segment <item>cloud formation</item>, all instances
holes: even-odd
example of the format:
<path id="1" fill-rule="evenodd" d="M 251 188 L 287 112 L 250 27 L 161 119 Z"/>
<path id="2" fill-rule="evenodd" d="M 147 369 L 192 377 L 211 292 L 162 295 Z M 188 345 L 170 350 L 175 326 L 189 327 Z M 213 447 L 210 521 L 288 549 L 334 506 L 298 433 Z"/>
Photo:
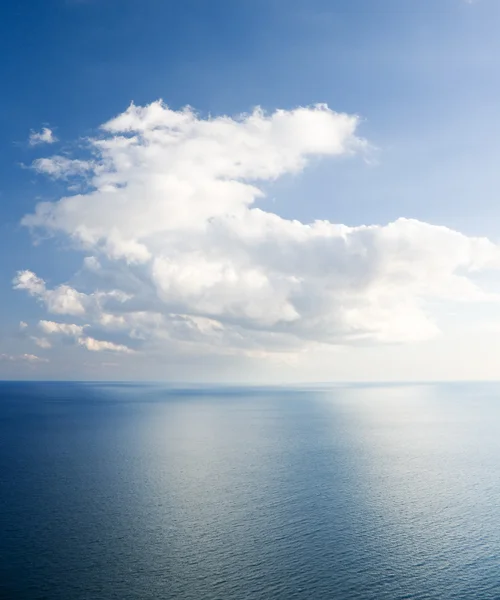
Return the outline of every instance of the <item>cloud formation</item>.
<path id="1" fill-rule="evenodd" d="M 50 290 L 44 280 L 30 271 L 19 272 L 13 284 L 38 299 L 49 313 L 79 317 L 105 337 L 110 333 L 133 341 L 140 350 L 154 352 L 218 352 L 265 356 L 299 351 L 313 344 L 365 344 L 427 340 L 439 332 L 430 305 L 437 302 L 497 302 L 499 297 L 476 284 L 476 274 L 500 268 L 500 249 L 487 239 L 470 237 L 447 228 L 403 218 L 387 225 L 348 226 L 327 221 L 302 222 L 289 220 L 255 205 L 257 199 L 265 206 L 264 183 L 302 171 L 311 160 L 352 155 L 364 151 L 367 143 L 357 135 L 359 117 L 331 111 L 325 104 L 268 114 L 259 109 L 236 117 L 200 118 L 192 109 L 172 110 L 159 101 L 143 107 L 133 105 L 101 127 L 101 135 L 91 140 L 91 157 L 72 160 L 56 156 L 34 162 L 34 169 L 62 180 L 81 175 L 84 192 L 38 204 L 34 213 L 23 218 L 23 225 L 68 238 L 86 254 L 79 289 L 66 282 Z M 94 340 L 81 332 L 71 334 L 87 350 L 115 350 L 128 345 Z M 59 327 L 58 334 L 70 335 L 63 327 L 81 327 L 54 323 L 41 328 Z"/>
<path id="2" fill-rule="evenodd" d="M 43 144 L 52 144 L 58 141 L 56 137 L 54 136 L 53 132 L 50 128 L 44 127 L 40 132 L 36 132 L 32 131 L 29 138 L 29 142 L 30 146 L 35 146 Z"/>

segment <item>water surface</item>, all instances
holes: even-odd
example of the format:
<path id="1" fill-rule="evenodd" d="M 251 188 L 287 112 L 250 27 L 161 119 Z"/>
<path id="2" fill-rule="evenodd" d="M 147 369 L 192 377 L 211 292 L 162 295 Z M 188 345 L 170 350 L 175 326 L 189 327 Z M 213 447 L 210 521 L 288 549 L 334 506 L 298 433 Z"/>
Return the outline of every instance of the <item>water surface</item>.
<path id="1" fill-rule="evenodd" d="M 500 385 L 351 386 L 326 389 L 204 389 L 178 390 L 160 386 L 47 383 L 0 383 L 0 598 L 61 600 L 132 599 L 221 600 L 302 599 L 376 600 L 393 599 L 500 599 Z"/>

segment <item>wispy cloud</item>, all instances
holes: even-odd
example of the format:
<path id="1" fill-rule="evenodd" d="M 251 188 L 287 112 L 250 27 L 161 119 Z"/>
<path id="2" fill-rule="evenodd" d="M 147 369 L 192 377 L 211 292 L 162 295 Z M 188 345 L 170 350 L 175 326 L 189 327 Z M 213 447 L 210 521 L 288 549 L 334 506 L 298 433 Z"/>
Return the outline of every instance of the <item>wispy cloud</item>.
<path id="1" fill-rule="evenodd" d="M 129 354 L 134 353 L 131 349 L 124 345 L 102 340 L 97 340 L 91 337 L 86 336 L 78 339 L 78 344 L 84 347 L 88 350 L 94 352 L 99 352 L 106 351 Z"/>
<path id="2" fill-rule="evenodd" d="M 6 362 L 29 363 L 33 364 L 38 363 L 45 363 L 49 362 L 48 359 L 42 358 L 32 354 L 13 355 L 7 354 L 0 354 L 0 362 Z"/>
<path id="3" fill-rule="evenodd" d="M 48 158 L 42 158 L 35 160 L 32 164 L 32 168 L 39 173 L 47 175 L 54 179 L 68 179 L 72 177 L 81 176 L 92 169 L 92 163 L 78 159 L 72 160 L 62 156 L 55 156 Z"/>
<path id="4" fill-rule="evenodd" d="M 48 349 L 52 347 L 52 345 L 48 339 L 43 337 L 42 338 L 34 336 L 31 336 L 31 340 L 38 346 L 43 349 Z"/>
<path id="5" fill-rule="evenodd" d="M 108 351 L 117 353 L 130 354 L 135 352 L 125 345 L 103 340 L 98 340 L 84 334 L 84 330 L 89 326 L 87 325 L 81 326 L 74 324 L 59 323 L 51 321 L 43 320 L 39 322 L 39 327 L 45 334 L 52 335 L 60 335 L 72 337 L 78 345 L 83 347 L 92 352 L 99 352 Z"/>

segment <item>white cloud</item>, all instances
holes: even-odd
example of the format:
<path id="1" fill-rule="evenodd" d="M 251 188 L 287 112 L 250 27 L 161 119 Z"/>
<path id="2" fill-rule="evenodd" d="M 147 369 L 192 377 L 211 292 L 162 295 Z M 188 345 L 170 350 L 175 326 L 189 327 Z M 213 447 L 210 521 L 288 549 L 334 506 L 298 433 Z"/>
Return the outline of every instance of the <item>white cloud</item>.
<path id="1" fill-rule="evenodd" d="M 32 165 L 33 169 L 39 173 L 47 175 L 55 179 L 68 179 L 72 177 L 83 175 L 92 169 L 92 162 L 76 159 L 72 160 L 65 157 L 57 155 L 49 158 L 40 158 L 35 160 Z"/>
<path id="2" fill-rule="evenodd" d="M 85 329 L 88 325 L 81 326 L 74 324 L 59 323 L 42 319 L 39 323 L 39 327 L 45 334 L 52 335 L 60 335 L 72 337 L 76 340 L 77 344 L 84 347 L 88 350 L 93 352 L 108 351 L 128 354 L 132 354 L 134 351 L 124 345 L 102 340 L 98 340 L 84 334 Z M 46 341 L 50 346 L 50 342 Z"/>
<path id="3" fill-rule="evenodd" d="M 83 316 L 90 313 L 101 313 L 106 302 L 123 303 L 128 299 L 128 295 L 118 290 L 112 290 L 104 292 L 98 290 L 94 293 L 89 295 L 78 291 L 72 287 L 66 284 L 60 285 L 53 289 L 48 288 L 45 281 L 29 270 L 19 271 L 13 281 L 14 289 L 24 290 L 44 304 L 49 313 L 62 315 Z"/>
<path id="4" fill-rule="evenodd" d="M 42 358 L 32 354 L 13 355 L 5 354 L 0 354 L 0 362 L 8 362 L 29 363 L 33 364 L 38 363 L 45 363 L 49 362 L 48 359 Z"/>
<path id="5" fill-rule="evenodd" d="M 27 270 L 25 271 L 20 271 L 17 275 L 13 282 L 15 289 L 22 289 L 26 290 L 33 296 L 42 295 L 45 291 L 45 282 L 41 279 L 36 276 L 33 272 Z"/>
<path id="6" fill-rule="evenodd" d="M 29 145 L 34 146 L 44 144 L 52 144 L 58 141 L 56 137 L 54 136 L 53 132 L 50 128 L 44 127 L 40 132 L 36 132 L 32 131 L 29 138 Z"/>
<path id="7" fill-rule="evenodd" d="M 132 354 L 134 352 L 132 350 L 124 345 L 120 344 L 116 344 L 108 341 L 102 341 L 89 337 L 83 337 L 78 339 L 78 344 L 85 347 L 87 350 L 95 352 L 109 351 L 128 354 Z"/>
<path id="8" fill-rule="evenodd" d="M 73 324 L 58 323 L 53 321 L 41 320 L 39 323 L 39 328 L 46 334 L 52 335 L 53 334 L 59 334 L 71 336 L 75 337 L 79 337 L 83 335 L 84 330 L 85 326 L 80 326 Z"/>
<path id="9" fill-rule="evenodd" d="M 94 188 L 90 193 L 73 195 L 62 199 L 59 203 L 40 203 L 35 214 L 25 217 L 23 224 L 63 232 L 84 246 L 105 252 L 112 259 L 125 259 L 132 263 L 145 263 L 157 252 L 153 237 L 172 237 L 186 232 L 201 233 L 211 219 L 231 215 L 243 217 L 250 206 L 262 193 L 251 181 L 274 179 L 286 173 L 301 171 L 310 155 L 346 155 L 363 144 L 354 134 L 358 121 L 356 117 L 332 112 L 324 106 L 287 112 L 280 110 L 268 117 L 258 110 L 234 120 L 226 117 L 209 120 L 200 119 L 189 110 L 179 112 L 171 111 L 159 102 L 144 108 L 131 107 L 123 114 L 103 126 L 104 131 L 113 133 L 93 142 L 95 156 L 92 163 L 85 162 L 85 167 L 92 169 L 90 181 Z M 44 164 L 45 170 L 51 175 L 66 176 L 75 172 L 72 160 L 66 163 Z"/>
<path id="10" fill-rule="evenodd" d="M 28 324 L 26 322 L 22 321 L 20 321 L 19 325 L 19 329 L 22 331 L 26 329 L 28 326 Z"/>
<path id="11" fill-rule="evenodd" d="M 72 288 L 66 285 L 61 285 L 53 290 L 47 290 L 45 281 L 28 270 L 18 272 L 13 282 L 15 289 L 20 289 L 25 290 L 32 296 L 36 297 L 45 304 L 49 312 L 57 314 L 76 315 L 83 315 L 85 312 L 83 302 L 86 297 Z"/>
<path id="12" fill-rule="evenodd" d="M 78 277 L 85 293 L 66 283 L 51 289 L 30 270 L 19 273 L 13 285 L 39 299 L 51 313 L 79 316 L 104 333 L 112 331 L 139 341 L 149 353 L 192 352 L 242 353 L 251 356 L 280 356 L 319 344 L 365 344 L 422 340 L 440 333 L 430 304 L 446 302 L 498 302 L 499 296 L 478 285 L 476 274 L 500 267 L 500 248 L 486 239 L 469 237 L 450 229 L 404 218 L 389 224 L 351 227 L 326 221 L 302 223 L 254 206 L 255 200 L 265 198 L 261 183 L 302 170 L 312 158 L 350 155 L 367 147 L 357 135 L 358 117 L 334 112 L 323 105 L 265 114 L 260 110 L 236 117 L 200 118 L 190 109 L 174 112 L 160 102 L 143 107 L 133 106 L 102 126 L 102 137 L 92 140 L 92 161 L 80 161 L 90 191 L 63 197 L 57 202 L 40 203 L 22 223 L 70 238 L 77 246 L 91 253 Z M 76 174 L 75 160 L 44 167 L 48 175 L 63 177 Z M 89 350 L 116 343 L 92 341 L 81 332 L 73 335 Z"/>

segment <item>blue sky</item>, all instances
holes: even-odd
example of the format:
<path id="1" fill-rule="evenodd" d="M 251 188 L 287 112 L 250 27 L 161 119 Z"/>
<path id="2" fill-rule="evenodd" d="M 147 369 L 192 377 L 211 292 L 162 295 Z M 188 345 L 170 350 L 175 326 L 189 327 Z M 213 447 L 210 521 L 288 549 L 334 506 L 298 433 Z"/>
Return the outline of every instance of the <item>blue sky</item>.
<path id="1" fill-rule="evenodd" d="M 3 310 L 0 319 L 0 354 L 14 358 L 28 354 L 46 356 L 29 344 L 40 319 L 59 320 L 47 314 L 45 302 L 11 287 L 17 271 L 31 270 L 53 287 L 65 283 L 76 287 L 83 257 L 96 254 L 75 244 L 69 233 L 48 235 L 41 226 L 35 233 L 19 223 L 42 200 L 56 202 L 68 193 L 66 180 L 54 180 L 29 167 L 38 158 L 56 155 L 83 157 L 82 138 L 94 135 L 100 125 L 126 110 L 131 101 L 142 107 L 160 98 L 174 111 L 193 105 L 201 119 L 250 111 L 258 105 L 269 112 L 326 102 L 332 110 L 360 116 L 356 133 L 371 145 L 357 157 L 315 158 L 300 172 L 284 172 L 261 183 L 268 196 L 254 203 L 285 219 L 308 223 L 318 218 L 351 226 L 384 225 L 403 217 L 456 230 L 467 236 L 487 237 L 493 243 L 500 241 L 498 193 L 500 147 L 497 116 L 500 85 L 500 5 L 493 0 L 379 0 L 256 0 L 252 3 L 224 0 L 219 2 L 142 0 L 50 0 L 43 2 L 3 3 L 0 20 L 1 76 L 4 85 L 1 97 L 0 182 L 0 220 L 4 251 L 0 258 L 0 283 Z M 30 368 L 28 376 L 94 378 L 96 366 L 88 373 L 80 370 L 82 348 L 53 344 L 45 363 Z M 239 361 L 232 352 L 217 364 L 223 378 L 246 378 L 271 369 Z M 212 368 L 206 355 L 185 361 L 183 378 L 203 378 Z M 354 353 L 375 352 L 372 345 L 360 348 L 347 344 L 346 368 L 335 373 L 333 378 L 352 378 Z M 500 317 L 494 302 L 482 308 L 460 308 L 461 321 L 472 322 L 476 310 L 494 319 Z M 48 126 L 59 141 L 54 144 L 29 145 L 29 135 Z M 158 378 L 163 374 L 162 355 L 170 365 L 172 350 L 163 351 L 154 370 L 143 367 L 133 376 Z M 26 365 L 6 358 L 0 365 L 0 376 L 24 376 Z M 382 344 L 376 351 L 383 364 L 393 364 L 395 351 Z M 304 378 L 330 379 L 330 371 L 304 370 Z M 429 349 L 410 344 L 407 365 Z M 128 368 L 118 360 L 115 373 L 103 377 L 126 377 Z M 423 369 L 415 378 L 440 378 L 440 374 Z M 19 321 L 28 322 L 29 336 L 19 333 Z M 400 378 L 411 377 L 411 368 L 400 367 Z M 282 365 L 274 371 L 286 380 L 288 371 Z M 488 290 L 496 286 L 496 275 L 488 279 Z M 330 351 L 343 352 L 345 339 Z M 444 318 L 438 327 L 445 330 L 451 318 Z M 62 371 L 64 353 L 73 353 Z M 489 371 L 477 370 L 477 377 L 489 377 Z M 442 353 L 442 339 L 431 348 Z M 144 349 L 135 349 L 143 353 L 145 364 L 151 357 Z M 104 340 L 106 332 L 96 331 L 96 339 Z M 90 352 L 92 362 L 102 354 Z M 448 366 L 441 376 L 451 378 Z M 90 294 L 88 280 L 82 286 Z"/>

